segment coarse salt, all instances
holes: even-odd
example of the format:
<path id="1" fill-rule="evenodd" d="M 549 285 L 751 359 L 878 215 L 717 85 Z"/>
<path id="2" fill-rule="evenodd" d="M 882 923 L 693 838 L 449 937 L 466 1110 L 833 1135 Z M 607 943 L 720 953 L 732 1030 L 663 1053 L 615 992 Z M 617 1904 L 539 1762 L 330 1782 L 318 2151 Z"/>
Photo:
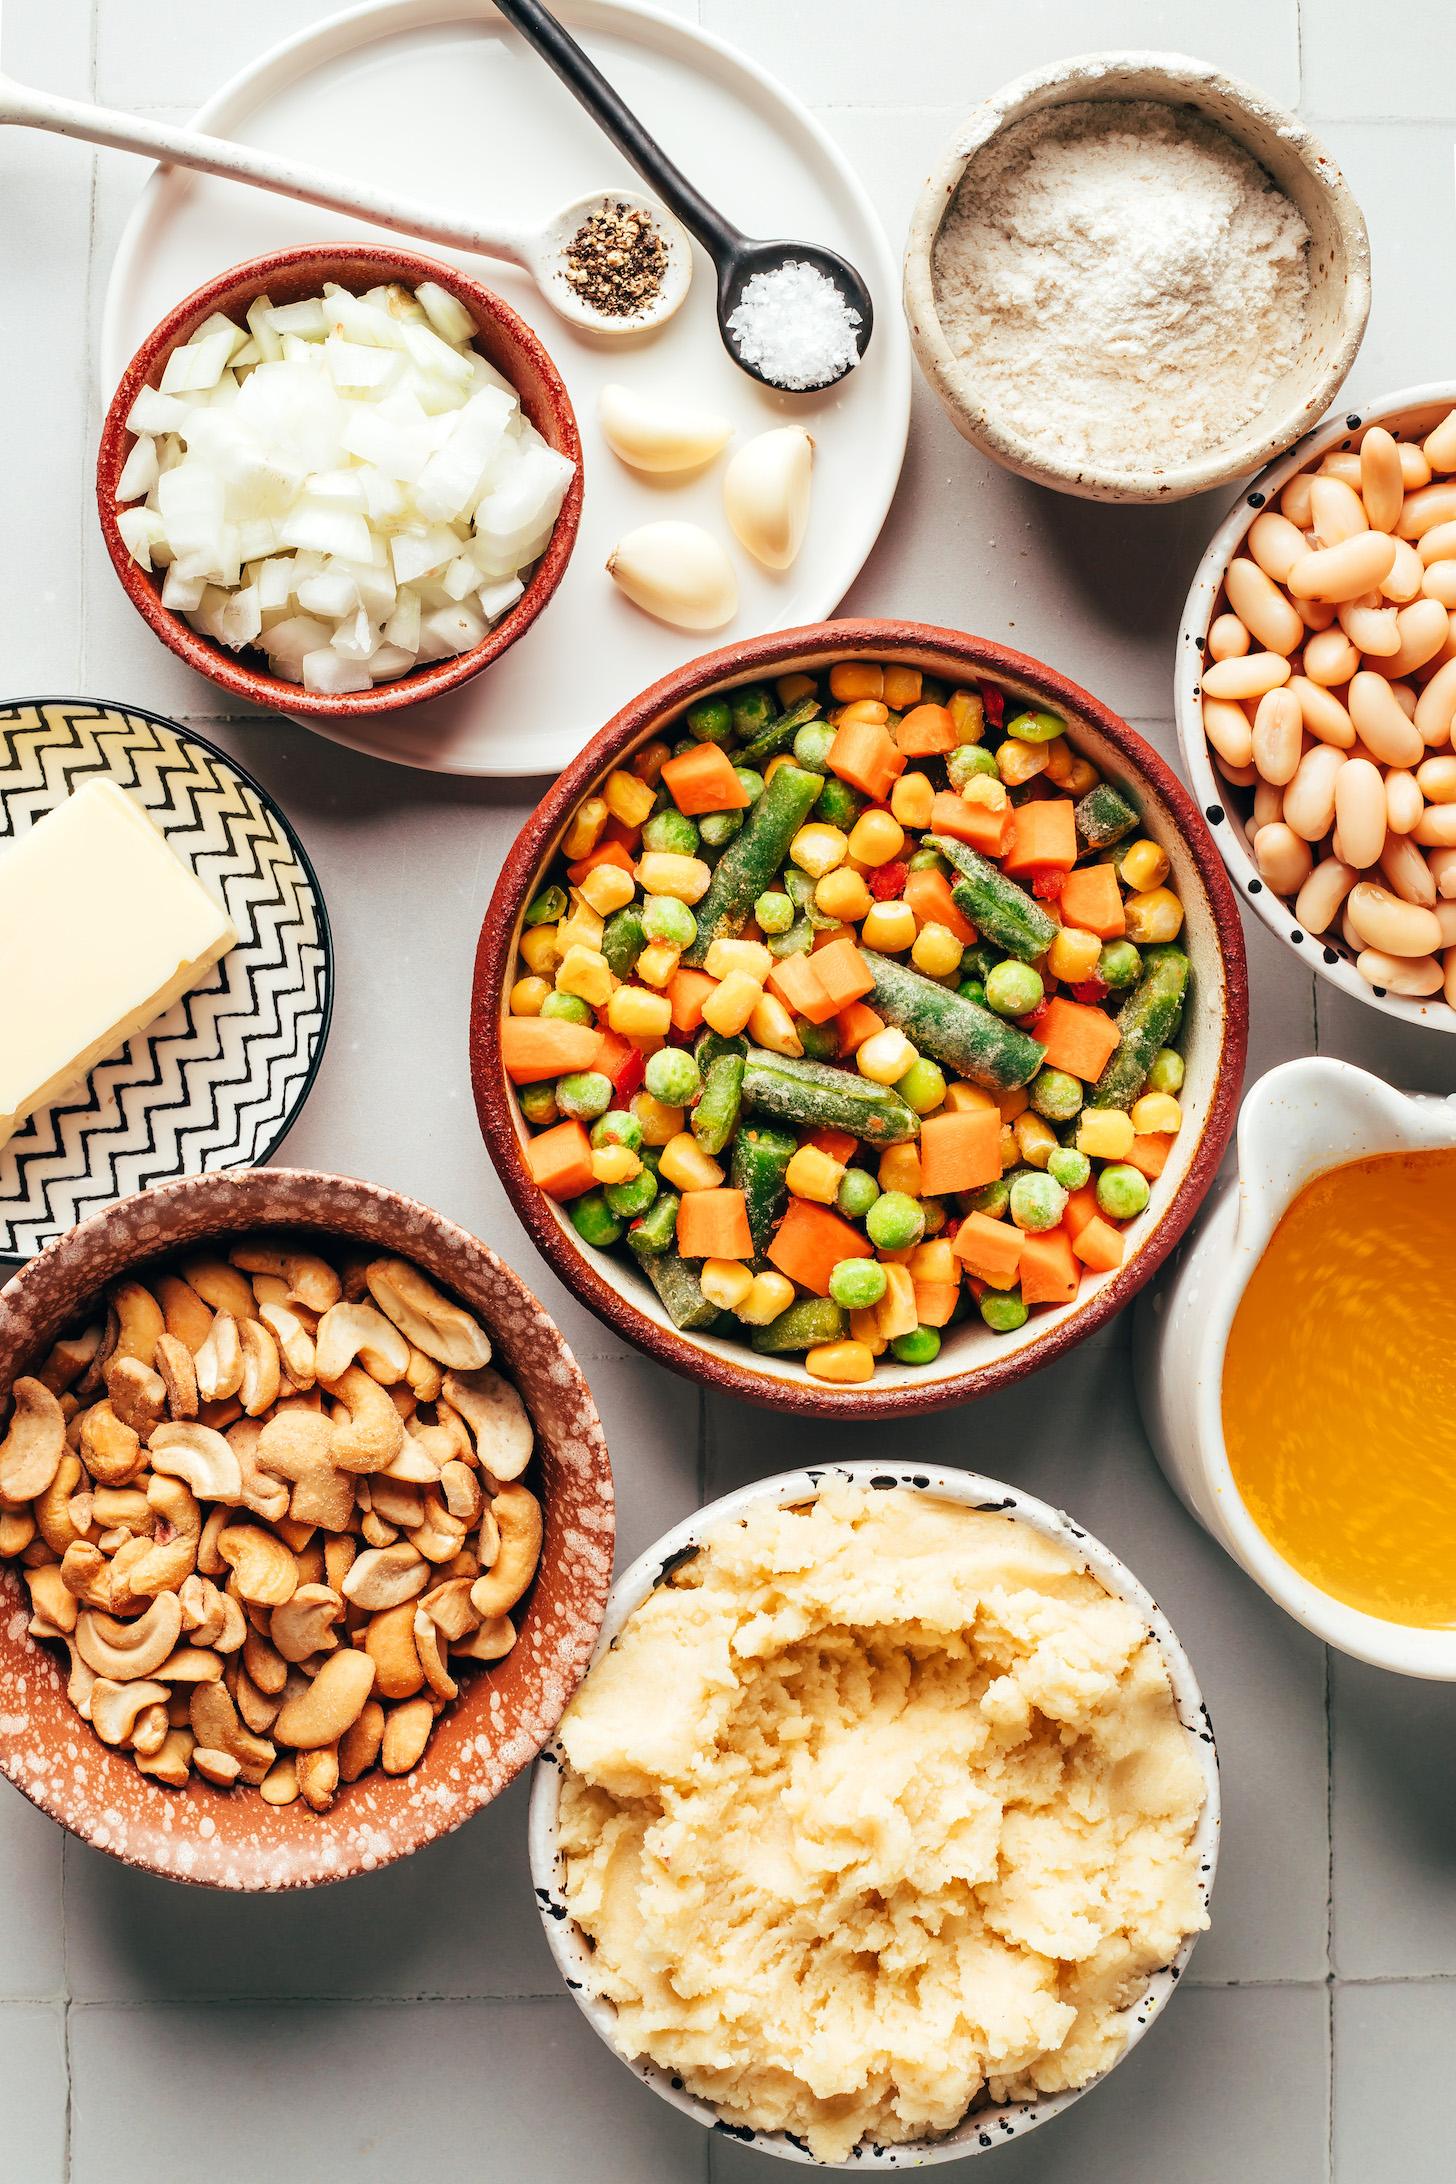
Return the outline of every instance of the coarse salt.
<path id="1" fill-rule="evenodd" d="M 858 360 L 857 334 L 862 319 L 828 275 L 807 262 L 790 260 L 750 277 L 727 324 L 742 358 L 774 385 L 792 391 L 805 391 L 832 383 Z"/>

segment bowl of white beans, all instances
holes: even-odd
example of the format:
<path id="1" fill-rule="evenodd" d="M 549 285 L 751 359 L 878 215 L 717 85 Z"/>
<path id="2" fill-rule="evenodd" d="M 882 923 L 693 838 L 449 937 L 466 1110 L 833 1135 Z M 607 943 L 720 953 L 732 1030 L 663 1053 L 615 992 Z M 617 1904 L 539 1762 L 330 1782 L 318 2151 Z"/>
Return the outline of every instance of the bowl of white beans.
<path id="1" fill-rule="evenodd" d="M 1330 984 L 1389 1015 L 1456 1033 L 1456 380 L 1417 387 L 1326 421 L 1259 476 L 1213 536 L 1183 610 L 1175 678 L 1176 720 L 1190 779 L 1233 880 L 1262 920 Z"/>

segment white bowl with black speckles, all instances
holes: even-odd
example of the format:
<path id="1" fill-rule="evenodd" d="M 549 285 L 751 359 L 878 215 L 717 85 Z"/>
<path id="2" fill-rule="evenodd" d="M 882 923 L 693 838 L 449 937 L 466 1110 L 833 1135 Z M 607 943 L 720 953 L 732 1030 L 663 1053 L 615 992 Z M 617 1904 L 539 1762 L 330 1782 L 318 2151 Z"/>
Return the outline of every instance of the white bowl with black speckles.
<path id="1" fill-rule="evenodd" d="M 630 1616 L 667 1575 L 717 1531 L 759 1504 L 790 1506 L 814 1500 L 827 1480 L 880 1488 L 903 1487 L 971 1508 L 1012 1515 L 1072 1554 L 1115 1597 L 1129 1604 L 1144 1619 L 1164 1656 L 1177 1710 L 1204 1781 L 1205 1801 L 1194 1840 L 1200 1897 L 1207 1905 L 1216 1871 L 1220 1824 L 1219 1768 L 1211 1721 L 1186 1652 L 1148 1591 L 1114 1554 L 1061 1511 L 1030 1495 L 973 1472 L 938 1467 L 858 1461 L 780 1474 L 754 1483 L 705 1506 L 656 1542 L 615 1583 L 608 1603 L 595 1658 L 613 1646 Z M 843 2163 L 817 2164 L 803 2143 L 782 2132 L 758 2132 L 730 2121 L 649 2059 L 622 2057 L 613 2040 L 615 2010 L 592 1986 L 592 1951 L 563 1901 L 558 1836 L 563 1749 L 555 1738 L 544 1747 L 535 1768 L 529 1814 L 529 1850 L 533 1884 L 550 1948 L 568 1988 L 594 2030 L 634 2074 L 670 2104 L 717 2133 L 788 2161 L 852 2172 L 914 2168 L 986 2152 L 1021 2137 L 1067 2109 L 1107 2078 L 1160 2014 L 1182 1976 L 1197 1937 L 1190 1935 L 1169 1964 L 1154 1973 L 1122 2012 L 1126 2042 L 1113 2064 L 1082 2087 L 1039 2099 L 973 2107 L 953 2130 L 931 2139 L 892 2144 L 863 2141 Z"/>

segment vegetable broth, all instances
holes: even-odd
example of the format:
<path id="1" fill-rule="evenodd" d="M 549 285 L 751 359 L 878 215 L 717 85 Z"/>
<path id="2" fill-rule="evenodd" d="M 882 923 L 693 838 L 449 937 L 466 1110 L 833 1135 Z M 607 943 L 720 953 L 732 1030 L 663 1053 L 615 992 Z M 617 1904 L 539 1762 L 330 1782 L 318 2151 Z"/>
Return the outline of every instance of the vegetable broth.
<path id="1" fill-rule="evenodd" d="M 1331 1597 L 1389 1621 L 1430 1628 L 1456 1627 L 1456 1324 L 1451 1311 L 1449 1265 L 1456 1228 L 1456 1149 L 1369 1157 L 1329 1171 L 1305 1186 L 1281 1220 L 1238 1306 L 1225 1358 L 1222 1399 L 1225 1439 L 1236 1484 L 1255 1523 L 1289 1564 Z"/>

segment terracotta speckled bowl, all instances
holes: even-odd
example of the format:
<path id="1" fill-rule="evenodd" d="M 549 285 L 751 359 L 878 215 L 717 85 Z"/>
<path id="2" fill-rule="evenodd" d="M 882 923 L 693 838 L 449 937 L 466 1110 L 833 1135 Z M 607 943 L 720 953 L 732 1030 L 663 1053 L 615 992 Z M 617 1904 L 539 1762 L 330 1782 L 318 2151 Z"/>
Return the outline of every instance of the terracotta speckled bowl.
<path id="1" fill-rule="evenodd" d="M 455 1828 L 503 1790 L 550 1736 L 591 1657 L 610 1586 L 614 1533 L 613 1487 L 605 1440 L 589 1390 L 563 1338 L 540 1304 L 486 1245 L 423 1205 L 377 1185 L 309 1171 L 258 1169 L 191 1177 L 121 1201 L 54 1242 L 0 1290 L 0 1401 L 101 1288 L 122 1273 L 187 1245 L 263 1228 L 294 1228 L 407 1256 L 478 1313 L 533 1419 L 538 1441 L 530 1481 L 544 1502 L 545 1536 L 539 1569 L 518 1620 L 518 1644 L 501 1663 L 461 1678 L 460 1697 L 440 1717 L 421 1765 L 400 1778 L 373 1772 L 341 1790 L 329 1814 L 268 1806 L 254 1790 L 215 1788 L 195 1777 L 182 1792 L 144 1778 L 127 1756 L 102 1744 L 66 1699 L 64 1654 L 27 1636 L 23 1587 L 13 1565 L 0 1567 L 0 1769 L 39 1807 L 97 1848 L 166 1877 L 239 1891 L 270 1891 L 321 1884 L 384 1866 Z"/>
<path id="2" fill-rule="evenodd" d="M 116 390 L 103 424 L 97 463 L 97 499 L 102 532 L 113 566 L 132 603 L 158 637 L 185 662 L 234 696 L 285 714 L 343 718 L 398 710 L 462 686 L 486 668 L 527 630 L 556 592 L 575 544 L 582 505 L 581 443 L 566 385 L 536 334 L 500 296 L 451 265 L 390 244 L 292 247 L 231 267 L 176 305 L 138 350 Z M 171 352 L 216 311 L 237 319 L 264 292 L 278 305 L 318 294 L 326 280 L 360 292 L 384 282 L 437 282 L 460 301 L 475 321 L 477 350 L 515 387 L 524 413 L 550 446 L 577 465 L 547 546 L 518 601 L 473 649 L 360 692 L 321 696 L 270 672 L 260 651 L 233 652 L 198 632 L 179 614 L 161 605 L 161 579 L 134 562 L 117 529 L 116 485 L 135 438 L 124 422 L 142 386 L 157 386 Z"/>
<path id="3" fill-rule="evenodd" d="M 485 918 L 477 951 L 470 1034 L 473 1083 L 481 1128 L 494 1164 L 532 1238 L 577 1297 L 628 1340 L 689 1378 L 775 1408 L 823 1416 L 878 1418 L 951 1406 L 1001 1387 L 1059 1355 L 1114 1316 L 1156 1270 L 1186 1228 L 1212 1181 L 1234 1125 L 1247 1048 L 1246 960 L 1235 897 L 1200 812 L 1164 760 L 1117 715 L 1057 671 L 978 636 L 909 622 L 843 621 L 761 636 L 692 661 L 647 690 L 610 722 L 552 785 L 508 855 Z M 855 657 L 916 666 L 949 681 L 985 678 L 1014 697 L 1066 717 L 1072 741 L 1110 780 L 1128 789 L 1172 861 L 1172 881 L 1184 904 L 1195 995 L 1185 1023 L 1185 1122 L 1146 1211 L 1129 1231 L 1130 1255 L 1120 1269 L 1085 1280 L 1073 1304 L 1034 1313 L 1018 1333 L 1001 1337 L 966 1319 L 945 1331 L 936 1363 L 916 1369 L 881 1357 L 870 1382 L 843 1387 L 813 1380 L 794 1358 L 756 1355 L 745 1342 L 677 1330 L 633 1264 L 582 1244 L 563 1209 L 536 1188 L 521 1153 L 525 1127 L 500 1059 L 499 1024 L 525 908 L 537 890 L 576 805 L 645 741 L 672 734 L 688 704 L 748 680 L 814 670 Z"/>

